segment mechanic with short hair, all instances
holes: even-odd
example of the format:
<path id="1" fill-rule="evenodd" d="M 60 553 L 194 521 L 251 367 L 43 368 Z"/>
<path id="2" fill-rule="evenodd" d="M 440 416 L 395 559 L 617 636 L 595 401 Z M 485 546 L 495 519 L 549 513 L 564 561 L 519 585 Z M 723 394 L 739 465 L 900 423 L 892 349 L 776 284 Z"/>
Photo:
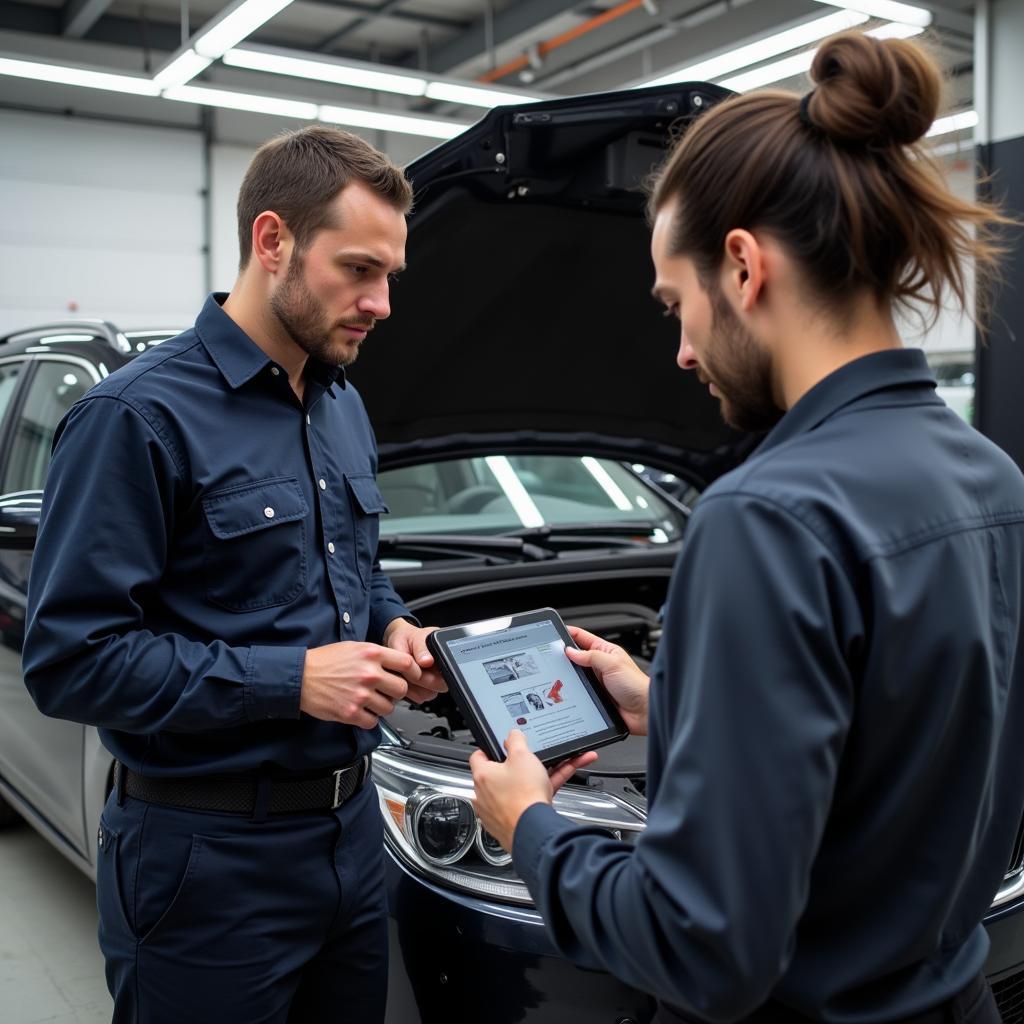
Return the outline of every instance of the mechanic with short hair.
<path id="1" fill-rule="evenodd" d="M 370 753 L 380 740 L 378 719 L 404 697 L 422 701 L 444 689 L 417 625 L 377 563 L 378 516 L 386 510 L 376 483 L 376 445 L 363 403 L 344 375 L 368 334 L 389 312 L 389 278 L 403 267 L 411 188 L 399 168 L 357 136 L 319 125 L 277 137 L 256 152 L 237 200 L 241 269 L 231 294 L 210 296 L 192 329 L 135 358 L 78 400 L 58 429 L 31 577 L 24 665 L 26 682 L 42 712 L 96 726 L 116 761 L 115 785 L 102 816 L 97 851 L 100 935 L 116 1022 L 344 1022 L 378 1024 L 385 1015 L 387 952 L 381 814 L 368 774 Z"/>
<path id="2" fill-rule="evenodd" d="M 678 363 L 707 382 L 728 423 L 768 435 L 746 463 L 713 484 L 697 503 L 670 587 L 664 632 L 649 680 L 622 649 L 578 629 L 572 661 L 596 671 L 634 733 L 648 734 L 647 827 L 634 846 L 562 818 L 552 808 L 549 776 L 515 730 L 501 765 L 476 752 L 472 760 L 480 822 L 514 855 L 514 865 L 536 899 L 557 948 L 580 964 L 605 970 L 659 999 L 658 1021 L 997 1022 L 998 1012 L 983 973 L 989 942 L 982 922 L 1007 868 L 1024 808 L 1024 479 L 1009 457 L 963 422 L 939 397 L 922 351 L 903 348 L 893 318 L 893 306 L 919 302 L 937 312 L 947 289 L 964 306 L 970 258 L 983 285 L 1000 257 L 998 211 L 953 197 L 919 144 L 937 113 L 941 82 L 935 63 L 911 42 L 847 33 L 824 42 L 813 59 L 814 90 L 801 99 L 778 90 L 729 98 L 695 120 L 667 161 L 652 196 L 655 296 L 682 322 Z"/>

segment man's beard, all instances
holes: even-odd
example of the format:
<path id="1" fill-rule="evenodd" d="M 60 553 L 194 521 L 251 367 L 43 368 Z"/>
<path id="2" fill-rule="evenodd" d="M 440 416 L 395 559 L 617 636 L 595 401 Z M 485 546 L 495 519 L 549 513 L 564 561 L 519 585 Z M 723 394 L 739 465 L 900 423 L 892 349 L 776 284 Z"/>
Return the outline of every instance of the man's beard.
<path id="1" fill-rule="evenodd" d="M 759 345 L 754 337 L 743 325 L 715 281 L 709 291 L 712 308 L 711 338 L 698 372 L 699 378 L 706 383 L 710 380 L 720 393 L 721 413 L 726 423 L 740 430 L 756 432 L 768 431 L 785 413 L 774 400 L 771 355 Z"/>
<path id="2" fill-rule="evenodd" d="M 284 281 L 270 299 L 271 311 L 293 342 L 314 359 L 331 366 L 347 366 L 357 359 L 359 343 L 351 340 L 348 344 L 331 341 L 331 323 L 322 303 L 310 292 L 305 280 L 303 258 L 294 252 Z M 364 318 L 344 322 L 349 326 L 369 330 L 373 329 L 374 317 Z"/>

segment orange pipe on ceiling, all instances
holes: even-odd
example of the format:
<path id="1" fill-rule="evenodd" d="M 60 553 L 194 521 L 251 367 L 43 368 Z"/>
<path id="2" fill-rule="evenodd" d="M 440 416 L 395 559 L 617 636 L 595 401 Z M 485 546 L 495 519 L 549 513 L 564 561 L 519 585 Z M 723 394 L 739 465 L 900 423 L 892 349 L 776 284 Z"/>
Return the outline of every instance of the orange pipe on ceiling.
<path id="1" fill-rule="evenodd" d="M 543 56 L 608 23 L 644 6 L 644 0 L 623 0 L 625 1 L 589 19 L 553 38 L 540 43 L 536 50 Z M 525 54 L 480 76 L 478 82 L 494 82 L 529 65 L 529 57 Z"/>

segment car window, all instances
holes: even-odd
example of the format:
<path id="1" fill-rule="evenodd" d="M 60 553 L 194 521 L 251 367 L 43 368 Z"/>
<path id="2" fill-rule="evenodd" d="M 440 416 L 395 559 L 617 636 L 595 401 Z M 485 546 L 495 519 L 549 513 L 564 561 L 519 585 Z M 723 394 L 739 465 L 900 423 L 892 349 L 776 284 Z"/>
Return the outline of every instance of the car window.
<path id="1" fill-rule="evenodd" d="M 0 427 L 5 419 L 21 373 L 23 362 L 19 361 L 0 365 Z"/>
<path id="2" fill-rule="evenodd" d="M 391 512 L 381 520 L 381 533 L 459 533 L 496 534 L 538 527 L 573 527 L 636 524 L 638 532 L 663 542 L 678 538 L 685 525 L 684 514 L 665 500 L 636 473 L 616 461 L 585 456 L 495 454 L 473 458 L 451 460 L 380 472 L 379 485 Z"/>
<path id="3" fill-rule="evenodd" d="M 29 386 L 25 401 L 10 439 L 8 459 L 0 489 L 4 494 L 42 489 L 47 475 L 53 436 L 60 421 L 75 401 L 90 388 L 94 380 L 85 369 L 75 364 L 58 361 L 40 360 Z"/>

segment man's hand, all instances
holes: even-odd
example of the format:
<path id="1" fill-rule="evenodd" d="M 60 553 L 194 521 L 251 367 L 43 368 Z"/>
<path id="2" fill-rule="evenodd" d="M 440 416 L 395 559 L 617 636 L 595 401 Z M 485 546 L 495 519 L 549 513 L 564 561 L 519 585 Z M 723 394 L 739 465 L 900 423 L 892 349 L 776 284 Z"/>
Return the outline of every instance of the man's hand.
<path id="1" fill-rule="evenodd" d="M 434 660 L 426 645 L 426 637 L 438 627 L 417 627 L 403 618 L 395 618 L 386 628 L 383 635 L 383 642 L 386 647 L 411 655 L 420 671 L 417 680 L 407 677 L 408 685 L 407 698 L 415 703 L 421 703 L 447 691 L 447 686 L 441 674 L 433 669 Z"/>
<path id="2" fill-rule="evenodd" d="M 406 696 L 412 681 L 421 681 L 422 673 L 411 654 L 370 643 L 341 642 L 307 650 L 301 686 L 300 710 L 318 719 L 345 723 L 364 729 L 375 728 L 378 718 L 394 710 L 395 702 Z"/>
<path id="3" fill-rule="evenodd" d="M 575 664 L 592 669 L 616 704 L 630 733 L 634 735 L 646 735 L 648 726 L 648 694 L 650 679 L 636 664 L 624 649 L 578 627 L 569 625 L 568 631 L 580 649 L 565 647 L 566 656 Z"/>
<path id="4" fill-rule="evenodd" d="M 561 763 L 549 772 L 538 758 L 530 751 L 523 733 L 513 729 L 504 743 L 508 756 L 504 763 L 492 762 L 482 750 L 475 751 L 470 759 L 475 789 L 474 805 L 483 827 L 496 839 L 506 851 L 511 852 L 515 828 L 523 812 L 535 803 L 551 803 L 555 792 L 579 769 L 598 759 L 595 751 L 588 752 Z"/>

